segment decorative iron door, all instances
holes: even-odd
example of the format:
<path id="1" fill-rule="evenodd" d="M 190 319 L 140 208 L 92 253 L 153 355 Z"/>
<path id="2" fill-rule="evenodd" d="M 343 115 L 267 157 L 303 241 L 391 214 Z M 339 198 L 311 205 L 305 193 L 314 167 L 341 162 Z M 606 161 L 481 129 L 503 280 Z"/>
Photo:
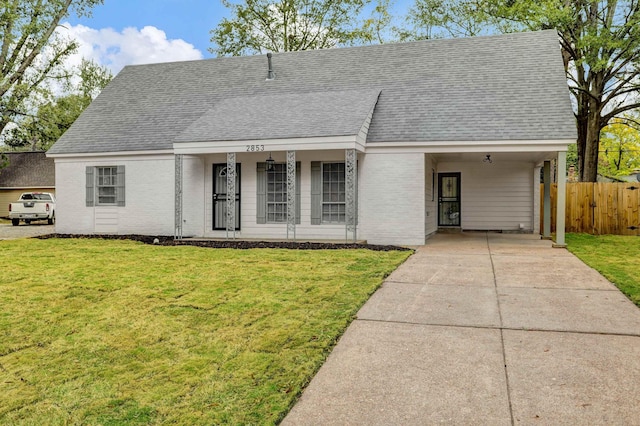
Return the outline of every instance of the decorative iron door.
<path id="1" fill-rule="evenodd" d="M 226 173 L 227 167 L 226 163 L 222 164 L 213 164 L 213 212 L 212 225 L 213 230 L 226 230 L 226 220 L 227 180 L 227 175 Z M 235 186 L 236 190 L 235 198 L 236 202 L 235 209 L 235 216 L 236 230 L 240 230 L 240 218 L 241 214 L 240 205 L 240 175 L 241 165 L 237 163 L 236 168 Z"/>
<path id="2" fill-rule="evenodd" d="M 438 192 L 439 196 L 438 213 L 438 226 L 450 226 L 459 227 L 461 222 L 460 217 L 461 208 L 460 187 L 460 172 L 456 173 L 442 173 L 438 174 Z"/>

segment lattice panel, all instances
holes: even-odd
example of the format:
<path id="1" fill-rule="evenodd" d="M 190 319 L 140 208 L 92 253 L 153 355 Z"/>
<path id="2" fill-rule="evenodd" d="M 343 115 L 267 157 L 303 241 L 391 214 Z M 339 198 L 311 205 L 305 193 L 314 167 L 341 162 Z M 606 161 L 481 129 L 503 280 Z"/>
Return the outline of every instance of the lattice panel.
<path id="1" fill-rule="evenodd" d="M 287 239 L 293 238 L 295 241 L 296 235 L 296 155 L 295 151 L 287 151 L 287 229 Z"/>
<path id="2" fill-rule="evenodd" d="M 183 235 L 183 154 L 175 155 L 175 222 L 174 239 L 182 239 Z"/>
<path id="3" fill-rule="evenodd" d="M 345 219 L 346 225 L 346 239 L 349 240 L 350 238 L 355 242 L 357 238 L 357 171 L 357 154 L 355 149 L 347 149 L 345 155 L 345 176 L 346 190 L 345 199 L 346 215 Z"/>
<path id="4" fill-rule="evenodd" d="M 231 236 L 235 240 L 236 218 L 236 211 L 235 207 L 236 203 L 235 199 L 236 189 L 236 153 L 227 153 L 227 172 L 226 176 L 227 180 L 226 199 L 226 237 L 228 238 Z"/>

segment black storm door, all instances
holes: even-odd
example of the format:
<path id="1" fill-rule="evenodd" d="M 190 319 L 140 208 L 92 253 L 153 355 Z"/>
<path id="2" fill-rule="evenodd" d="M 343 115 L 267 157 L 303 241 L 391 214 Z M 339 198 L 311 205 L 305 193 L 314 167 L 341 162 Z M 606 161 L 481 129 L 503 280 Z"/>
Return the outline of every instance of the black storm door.
<path id="1" fill-rule="evenodd" d="M 213 230 L 226 230 L 227 196 L 227 164 L 213 164 L 213 216 L 212 220 L 213 226 Z M 240 231 L 240 220 L 241 214 L 240 205 L 240 196 L 241 192 L 240 183 L 241 169 L 240 164 L 236 163 L 236 170 L 235 185 L 236 189 L 235 200 L 235 229 Z"/>
<path id="2" fill-rule="evenodd" d="M 460 173 L 440 173 L 438 176 L 438 193 L 439 197 L 438 210 L 438 226 L 450 226 L 459 227 L 461 222 L 460 219 L 461 206 L 460 189 Z"/>

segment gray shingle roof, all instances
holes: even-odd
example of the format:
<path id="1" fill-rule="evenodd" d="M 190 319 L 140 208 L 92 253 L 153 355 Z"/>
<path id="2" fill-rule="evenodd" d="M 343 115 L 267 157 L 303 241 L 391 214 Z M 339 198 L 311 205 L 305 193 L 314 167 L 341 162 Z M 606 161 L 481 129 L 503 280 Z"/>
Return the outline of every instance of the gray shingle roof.
<path id="1" fill-rule="evenodd" d="M 55 166 L 53 158 L 47 158 L 45 152 L 13 152 L 4 154 L 9 158 L 9 163 L 7 167 L 0 169 L 0 188 L 18 188 L 55 187 Z"/>
<path id="2" fill-rule="evenodd" d="M 424 142 L 576 139 L 576 132 L 557 34 L 552 30 L 536 32 L 461 39 L 430 40 L 417 42 L 273 54 L 273 65 L 277 79 L 267 82 L 267 61 L 264 55 L 125 67 L 49 152 L 58 154 L 171 149 L 176 138 L 192 134 L 201 138 L 207 131 L 223 130 L 236 139 L 250 139 L 260 132 L 247 121 L 235 120 L 223 129 L 217 124 L 209 124 L 217 110 L 229 118 L 223 107 L 265 99 L 298 99 L 297 95 L 316 96 L 322 92 L 380 91 L 368 133 L 367 144 L 382 142 Z M 324 105 L 316 104 L 317 110 L 309 109 L 310 120 L 301 131 L 308 134 L 332 127 Z M 295 104 L 283 104 L 280 117 L 296 116 Z M 205 124 L 202 128 L 191 127 L 195 123 Z M 211 141 L 223 137 L 211 135 Z"/>
<path id="3" fill-rule="evenodd" d="M 174 140 L 177 142 L 254 140 L 297 138 L 305 137 L 357 135 L 377 100 L 380 90 L 312 92 L 252 96 L 223 99 L 190 126 Z"/>

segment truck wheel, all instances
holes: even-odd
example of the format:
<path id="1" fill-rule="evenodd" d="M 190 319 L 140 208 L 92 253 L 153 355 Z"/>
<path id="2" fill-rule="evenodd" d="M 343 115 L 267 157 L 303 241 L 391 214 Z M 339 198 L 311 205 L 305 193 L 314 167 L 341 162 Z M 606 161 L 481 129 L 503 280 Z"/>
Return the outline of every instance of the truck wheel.
<path id="1" fill-rule="evenodd" d="M 31 221 L 32 220 L 26 219 L 25 222 L 25 224 L 30 225 Z"/>
<path id="2" fill-rule="evenodd" d="M 14 226 L 18 226 L 19 224 L 19 219 L 12 219 L 12 225 Z"/>
<path id="3" fill-rule="evenodd" d="M 49 217 L 47 221 L 49 226 L 50 225 L 56 224 L 55 223 L 55 212 L 50 219 Z"/>

